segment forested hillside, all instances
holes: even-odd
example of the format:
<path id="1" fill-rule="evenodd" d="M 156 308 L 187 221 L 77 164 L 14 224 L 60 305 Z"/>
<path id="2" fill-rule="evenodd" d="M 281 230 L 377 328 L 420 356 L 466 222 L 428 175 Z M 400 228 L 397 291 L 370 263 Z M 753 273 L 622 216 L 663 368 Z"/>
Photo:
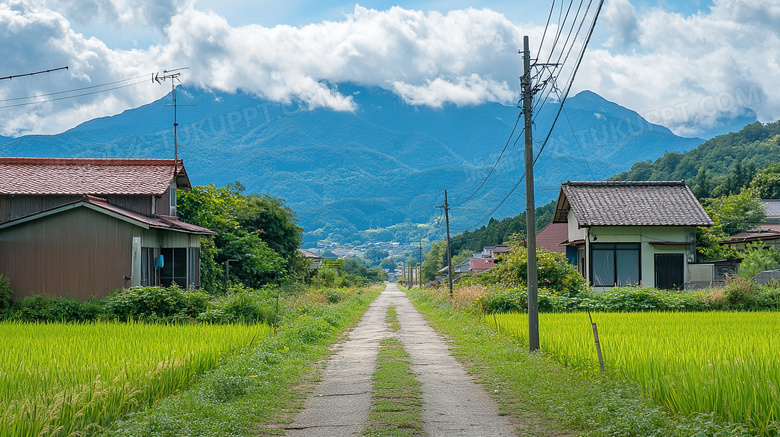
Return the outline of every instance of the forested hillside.
<path id="1" fill-rule="evenodd" d="M 756 122 L 747 126 L 739 131 L 712 138 L 694 149 L 684 153 L 668 152 L 654 162 L 644 161 L 634 163 L 630 170 L 614 176 L 610 180 L 686 180 L 698 198 L 718 197 L 738 192 L 740 188 L 748 185 L 758 171 L 772 164 L 780 162 L 780 121 L 764 124 Z"/>

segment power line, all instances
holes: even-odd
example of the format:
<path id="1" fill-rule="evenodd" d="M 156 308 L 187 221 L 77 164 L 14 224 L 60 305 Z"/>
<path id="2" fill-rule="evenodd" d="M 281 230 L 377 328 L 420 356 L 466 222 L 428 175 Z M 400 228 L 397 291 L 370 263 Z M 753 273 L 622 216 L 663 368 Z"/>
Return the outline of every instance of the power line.
<path id="1" fill-rule="evenodd" d="M 541 51 L 544 41 L 550 22 L 551 17 L 555 6 L 555 0 L 553 0 L 551 6 L 545 26 L 538 50 L 537 49 L 536 59 L 538 59 L 541 53 Z"/>
<path id="2" fill-rule="evenodd" d="M 21 103 L 10 105 L 0 106 L 0 109 L 6 108 L 26 106 L 64 100 L 72 98 L 86 96 L 119 89 L 126 88 L 132 86 L 138 85 L 147 81 L 145 78 L 144 80 L 125 85 L 115 87 L 96 91 L 68 96 L 40 101 Z"/>
<path id="3" fill-rule="evenodd" d="M 508 146 L 514 136 L 514 133 L 518 125 L 521 118 L 522 114 L 519 114 L 513 127 L 509 137 L 503 148 L 496 161 L 493 165 L 491 169 L 483 181 L 477 189 L 467 198 L 461 202 L 456 205 L 462 205 L 466 203 L 476 195 L 484 186 L 496 168 L 507 149 Z M 524 130 L 524 129 L 518 134 L 518 141 Z M 517 140 L 513 143 L 516 144 Z"/>
<path id="4" fill-rule="evenodd" d="M 567 98 L 577 72 L 581 64 L 584 54 L 594 30 L 595 26 L 603 4 L 603 0 L 600 0 L 596 11 L 590 26 L 587 37 L 582 47 L 576 64 L 573 70 L 572 74 L 569 78 L 564 95 L 552 124 L 542 145 L 533 162 L 535 166 L 550 137 L 562 109 Z M 520 185 L 525 178 L 525 171 L 521 178 L 499 204 L 489 213 L 487 217 L 482 219 L 480 223 L 490 218 L 511 196 Z"/>
<path id="5" fill-rule="evenodd" d="M 601 10 L 603 4 L 603 0 L 600 0 L 586 39 L 584 43 L 576 64 L 571 76 L 566 87 L 566 89 L 555 117 L 552 123 L 545 139 L 534 161 L 534 165 L 537 162 L 547 143 L 551 135 L 558 118 L 568 97 L 574 79 L 584 57 L 584 54 L 594 30 L 596 22 Z"/>
<path id="6" fill-rule="evenodd" d="M 124 79 L 112 82 L 69 90 L 31 96 L 11 98 L 7 99 L 0 99 L 0 103 L 5 102 L 37 98 L 63 94 L 91 89 L 98 88 L 119 83 L 126 82 L 131 80 L 135 80 L 146 77 L 146 75 L 142 76 L 138 76 L 133 78 Z"/>

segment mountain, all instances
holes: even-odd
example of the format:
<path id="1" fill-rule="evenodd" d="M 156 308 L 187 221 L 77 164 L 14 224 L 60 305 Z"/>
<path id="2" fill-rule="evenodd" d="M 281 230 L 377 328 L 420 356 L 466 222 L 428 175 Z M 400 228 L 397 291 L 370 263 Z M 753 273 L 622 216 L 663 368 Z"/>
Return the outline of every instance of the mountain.
<path id="1" fill-rule="evenodd" d="M 756 172 L 772 164 L 780 162 L 780 120 L 770 123 L 754 122 L 737 131 L 715 137 L 686 152 L 669 152 L 654 161 L 640 161 L 632 165 L 630 169 L 614 176 L 612 180 L 687 180 L 695 194 L 700 198 L 713 196 L 717 197 L 737 191 L 743 186 L 749 184 Z"/>
<path id="2" fill-rule="evenodd" d="M 222 185 L 240 180 L 250 192 L 261 192 L 287 199 L 287 204 L 297 212 L 307 244 L 326 239 L 337 242 L 359 242 L 379 238 L 414 239 L 426 236 L 438 238 L 444 229 L 433 226 L 441 212 L 434 206 L 443 204 L 443 191 L 448 189 L 453 232 L 478 227 L 492 217 L 514 216 L 524 209 L 523 184 L 499 209 L 495 209 L 523 177 L 524 162 L 522 142 L 512 141 L 484 187 L 471 197 L 492 169 L 520 114 L 516 107 L 492 103 L 470 106 L 419 107 L 408 105 L 394 93 L 378 88 L 341 84 L 338 92 L 351 97 L 358 108 L 353 112 L 306 108 L 298 102 L 274 103 L 243 93 L 229 94 L 179 86 L 177 98 L 178 107 L 178 156 L 184 159 L 193 183 Z M 566 106 L 535 167 L 536 201 L 540 206 L 556 197 L 562 180 L 601 180 L 630 168 L 635 161 L 656 159 L 668 151 L 687 151 L 701 143 L 700 139 L 678 137 L 664 127 L 648 123 L 635 112 L 608 101 L 591 92 L 583 92 L 567 100 Z M 172 110 L 169 97 L 113 116 L 94 119 L 58 135 L 34 135 L 0 140 L 0 154 L 8 156 L 57 157 L 120 157 L 173 158 Z M 535 115 L 535 145 L 537 153 L 559 106 L 550 101 Z M 522 129 L 522 121 L 515 132 L 515 139 Z"/>

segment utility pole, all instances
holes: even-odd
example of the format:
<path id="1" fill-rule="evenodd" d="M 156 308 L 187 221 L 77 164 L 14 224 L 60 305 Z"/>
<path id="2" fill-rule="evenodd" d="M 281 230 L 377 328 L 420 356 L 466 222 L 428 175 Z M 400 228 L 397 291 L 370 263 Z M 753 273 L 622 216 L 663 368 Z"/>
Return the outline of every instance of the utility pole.
<path id="1" fill-rule="evenodd" d="M 418 282 L 420 287 L 422 287 L 422 270 L 421 272 L 422 266 L 422 238 L 420 239 L 419 252 L 419 265 Z"/>
<path id="2" fill-rule="evenodd" d="M 453 298 L 453 289 L 452 266 L 451 248 L 450 241 L 450 234 L 449 217 L 448 213 L 449 211 L 449 207 L 447 197 L 447 189 L 444 192 L 444 205 L 436 208 L 443 208 L 445 213 L 446 224 L 447 246 L 447 263 L 448 267 L 449 289 L 450 298 Z"/>
<path id="3" fill-rule="evenodd" d="M 521 78 L 525 137 L 526 212 L 527 222 L 527 280 L 529 339 L 529 351 L 534 352 L 539 349 L 538 301 L 538 282 L 536 248 L 535 227 L 535 211 L 533 165 L 532 113 L 532 102 L 533 92 L 531 84 L 531 62 L 528 36 L 524 36 L 523 59 L 523 74 Z"/>

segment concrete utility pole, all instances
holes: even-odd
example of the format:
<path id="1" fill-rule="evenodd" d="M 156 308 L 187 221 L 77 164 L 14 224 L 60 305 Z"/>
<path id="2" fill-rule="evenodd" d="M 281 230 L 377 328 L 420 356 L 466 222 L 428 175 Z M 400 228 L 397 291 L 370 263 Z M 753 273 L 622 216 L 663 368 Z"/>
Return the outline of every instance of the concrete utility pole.
<path id="1" fill-rule="evenodd" d="M 532 102 L 533 92 L 531 84 L 531 63 L 528 36 L 524 36 L 523 59 L 523 73 L 521 77 L 525 138 L 525 168 L 526 190 L 527 240 L 527 282 L 529 337 L 529 350 L 533 352 L 539 350 L 538 303 L 538 284 L 535 231 L 535 211 L 533 165 L 532 116 Z"/>

